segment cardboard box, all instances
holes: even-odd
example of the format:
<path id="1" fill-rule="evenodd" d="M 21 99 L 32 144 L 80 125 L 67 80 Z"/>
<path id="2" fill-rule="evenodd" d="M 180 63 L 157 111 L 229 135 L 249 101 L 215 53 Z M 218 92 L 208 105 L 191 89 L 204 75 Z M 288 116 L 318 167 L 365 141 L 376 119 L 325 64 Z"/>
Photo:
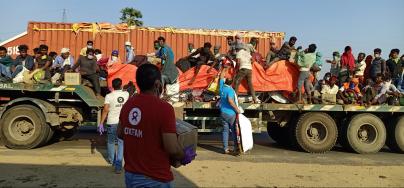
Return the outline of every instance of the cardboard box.
<path id="1" fill-rule="evenodd" d="M 322 103 L 325 104 L 336 104 L 336 95 L 334 94 L 322 94 Z"/>
<path id="2" fill-rule="evenodd" d="M 189 146 L 192 146 L 194 151 L 196 152 L 197 145 L 198 141 L 198 128 L 194 126 L 187 122 L 177 119 L 176 122 L 176 127 L 178 140 L 180 145 L 183 149 Z M 181 165 L 179 161 L 173 161 L 172 164 L 173 167 L 177 168 Z"/>
<path id="3" fill-rule="evenodd" d="M 67 85 L 81 85 L 81 75 L 78 73 L 65 73 L 64 76 L 64 84 Z"/>

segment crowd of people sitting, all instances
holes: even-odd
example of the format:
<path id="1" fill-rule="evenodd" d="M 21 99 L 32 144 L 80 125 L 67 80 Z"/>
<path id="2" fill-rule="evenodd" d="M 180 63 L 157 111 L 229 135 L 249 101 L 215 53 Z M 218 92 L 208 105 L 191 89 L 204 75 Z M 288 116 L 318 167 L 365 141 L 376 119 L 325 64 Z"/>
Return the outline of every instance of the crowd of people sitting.
<path id="1" fill-rule="evenodd" d="M 177 67 L 184 72 L 194 67 L 194 77 L 188 82 L 189 86 L 194 83 L 202 65 L 209 65 L 208 73 L 213 69 L 220 71 L 232 68 L 236 73 L 233 79 L 233 86 L 237 94 L 241 81 L 246 80 L 254 103 L 260 103 L 260 99 L 255 94 L 252 79 L 252 65 L 255 61 L 266 70 L 281 60 L 286 60 L 298 67 L 299 71 L 297 86 L 293 95 L 296 103 L 359 104 L 363 105 L 390 104 L 398 104 L 399 98 L 403 96 L 404 88 L 403 76 L 404 56 L 399 57 L 400 51 L 396 49 L 392 49 L 387 61 L 381 57 L 381 49 L 376 48 L 371 56 L 360 52 L 355 60 L 350 46 L 346 46 L 342 55 L 337 51 L 333 53 L 333 59 L 324 61 L 315 44 L 310 44 L 305 50 L 301 46 L 294 48 L 298 38 L 292 37 L 278 49 L 272 41 L 266 57 L 257 52 L 258 38 L 251 38 L 249 43 L 243 43 L 241 35 L 227 36 L 228 51 L 221 54 L 221 45 L 212 46 L 208 41 L 201 47 L 195 49 L 192 43 L 187 44 L 189 55 L 174 62 L 174 54 L 172 50 L 165 42 L 165 37 L 159 37 L 154 43 L 154 52 L 139 57 L 135 55 L 134 50 L 130 42 L 125 42 L 125 62 L 121 62 L 118 50 L 113 50 L 109 57 L 103 55 L 100 49 L 95 49 L 93 41 L 88 41 L 87 46 L 82 49 L 76 62 L 70 52 L 69 48 L 62 48 L 59 55 L 55 52 L 48 52 L 48 46 L 42 45 L 33 49 L 33 56 L 29 55 L 28 46 L 23 44 L 18 47 L 19 55 L 14 59 L 7 55 L 6 47 L 0 47 L 0 82 L 15 82 L 34 83 L 51 82 L 56 84 L 62 81 L 65 72 L 79 72 L 82 77 L 91 83 L 97 96 L 101 94 L 100 81 L 108 78 L 107 68 L 116 63 L 132 63 L 142 57 L 145 62 L 151 62 L 160 66 L 162 73 L 163 85 L 173 85 L 178 84 L 178 77 L 179 73 Z M 330 63 L 331 68 L 322 79 L 318 78 L 323 67 L 324 62 Z"/>

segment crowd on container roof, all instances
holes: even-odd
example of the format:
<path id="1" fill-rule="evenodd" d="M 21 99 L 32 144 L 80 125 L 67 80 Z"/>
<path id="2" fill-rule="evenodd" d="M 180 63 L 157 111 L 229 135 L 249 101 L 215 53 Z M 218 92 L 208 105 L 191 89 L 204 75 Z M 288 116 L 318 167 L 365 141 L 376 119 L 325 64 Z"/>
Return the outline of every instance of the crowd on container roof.
<path id="1" fill-rule="evenodd" d="M 101 95 L 100 80 L 106 80 L 108 76 L 107 69 L 115 63 L 129 63 L 139 66 L 145 63 L 150 63 L 158 65 L 162 73 L 162 81 L 165 86 L 165 92 L 179 93 L 178 78 L 179 74 L 178 69 L 184 72 L 194 67 L 194 76 L 187 84 L 192 85 L 198 76 L 200 69 L 203 65 L 210 66 L 208 73 L 213 69 L 220 71 L 234 69 L 236 73 L 234 78 L 227 78 L 232 80 L 232 85 L 237 94 L 241 81 L 246 80 L 248 85 L 248 89 L 254 103 L 261 103 L 255 92 L 252 81 L 253 68 L 252 64 L 256 62 L 266 70 L 281 60 L 286 60 L 299 68 L 298 84 L 295 89 L 293 100 L 297 103 L 317 103 L 374 105 L 387 103 L 392 105 L 398 103 L 399 98 L 403 97 L 404 87 L 404 55 L 400 56 L 400 49 L 391 49 L 388 60 L 384 60 L 381 56 L 382 50 L 378 48 L 374 49 L 373 53 L 367 55 L 361 51 L 355 59 L 351 46 L 346 46 L 342 54 L 337 51 L 333 52 L 331 60 L 322 60 L 323 54 L 317 50 L 316 44 L 310 44 L 304 49 L 300 46 L 296 48 L 297 38 L 293 36 L 278 49 L 274 42 L 270 42 L 270 48 L 265 57 L 257 51 L 258 38 L 252 37 L 249 43 L 244 43 L 241 34 L 227 37 L 228 52 L 221 53 L 221 45 L 213 46 L 210 42 L 206 42 L 199 48 L 194 48 L 194 44 L 188 43 L 188 55 L 174 62 L 174 52 L 165 41 L 163 36 L 154 41 L 154 52 L 143 55 L 135 55 L 134 48 L 129 41 L 125 43 L 125 61 L 121 62 L 118 50 L 112 50 L 110 57 L 103 55 L 100 49 L 94 49 L 94 41 L 88 41 L 86 46 L 80 50 L 80 55 L 76 61 L 70 52 L 69 48 L 62 48 L 59 55 L 55 52 L 48 52 L 48 46 L 43 44 L 33 50 L 33 56 L 29 55 L 29 47 L 23 44 L 19 46 L 19 55 L 14 59 L 7 55 L 6 47 L 0 47 L 0 82 L 15 82 L 34 83 L 51 82 L 55 84 L 61 83 L 65 72 L 79 72 L 84 80 L 88 80 L 92 84 L 94 91 L 97 95 Z M 331 64 L 331 68 L 323 78 L 319 78 L 319 73 L 322 69 L 324 62 Z M 178 95 L 173 101 L 178 101 Z"/>

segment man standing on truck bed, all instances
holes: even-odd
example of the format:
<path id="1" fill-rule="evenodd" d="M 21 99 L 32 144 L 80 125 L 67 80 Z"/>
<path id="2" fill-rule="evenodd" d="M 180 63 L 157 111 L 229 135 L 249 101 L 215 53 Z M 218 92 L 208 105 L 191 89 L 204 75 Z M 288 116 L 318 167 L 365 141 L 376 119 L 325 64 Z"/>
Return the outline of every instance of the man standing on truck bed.
<path id="1" fill-rule="evenodd" d="M 72 70 L 74 71 L 78 68 L 80 68 L 80 73 L 82 77 L 83 78 L 89 80 L 91 83 L 97 96 L 101 96 L 101 91 L 98 72 L 99 72 L 99 68 L 97 64 L 95 54 L 94 56 L 95 50 L 91 48 L 89 48 L 86 53 L 88 55 L 84 56 L 80 56 L 77 62 L 73 65 Z"/>
<path id="2" fill-rule="evenodd" d="M 107 144 L 108 162 L 114 167 L 117 174 L 120 174 L 122 169 L 123 149 L 123 140 L 118 138 L 117 137 L 117 129 L 119 121 L 119 115 L 123 106 L 129 98 L 129 93 L 122 90 L 122 80 L 119 78 L 117 78 L 112 81 L 112 84 L 114 91 L 106 95 L 105 100 L 104 106 L 101 119 L 101 124 L 97 127 L 101 135 L 104 130 L 103 122 L 107 119 Z M 115 142 L 117 139 L 118 147 L 115 151 Z"/>
<path id="3" fill-rule="evenodd" d="M 138 69 L 136 73 L 136 81 L 140 90 L 140 94 L 130 98 L 127 103 L 123 106 L 120 116 L 120 123 L 118 127 L 118 137 L 124 140 L 125 179 L 126 187 L 171 187 L 171 183 L 174 178 L 170 168 L 170 160 L 180 161 L 184 165 L 189 163 L 195 156 L 194 151 L 190 148 L 183 151 L 178 141 L 176 131 L 176 121 L 173 107 L 168 103 L 159 98 L 161 94 L 162 90 L 161 74 L 157 66 L 150 64 L 143 64 Z"/>

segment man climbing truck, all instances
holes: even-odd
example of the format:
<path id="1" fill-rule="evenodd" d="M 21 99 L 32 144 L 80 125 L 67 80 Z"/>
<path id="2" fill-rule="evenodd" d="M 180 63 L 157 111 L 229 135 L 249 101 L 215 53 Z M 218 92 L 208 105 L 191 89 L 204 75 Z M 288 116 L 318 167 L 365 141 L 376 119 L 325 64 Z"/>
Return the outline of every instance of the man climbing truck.
<path id="1" fill-rule="evenodd" d="M 94 94 L 90 88 L 81 85 L 73 86 L 60 86 L 56 87 L 51 84 L 24 84 L 0 83 L 0 136 L 2 141 L 8 148 L 17 149 L 29 149 L 42 146 L 49 142 L 56 132 L 65 138 L 72 136 L 79 126 L 89 122 L 95 124 L 99 119 L 100 111 L 103 104 Z"/>
<path id="2" fill-rule="evenodd" d="M 241 103 L 241 107 L 245 110 L 245 115 L 256 125 L 255 129 L 259 132 L 266 123 L 268 135 L 279 144 L 284 145 L 291 146 L 304 151 L 312 153 L 323 153 L 329 151 L 335 146 L 337 142 L 347 149 L 359 153 L 376 153 L 386 144 L 392 151 L 404 153 L 404 106 L 390 106 L 386 105 L 378 106 L 336 105 L 325 105 L 321 104 L 311 105 L 281 104 L 273 104 L 267 103 L 263 104 Z M 214 102 L 186 102 L 173 104 L 176 110 L 177 117 L 187 121 L 198 121 L 200 126 L 200 131 L 204 132 L 215 131 L 218 123 L 206 123 L 206 121 L 217 121 L 219 112 Z"/>

